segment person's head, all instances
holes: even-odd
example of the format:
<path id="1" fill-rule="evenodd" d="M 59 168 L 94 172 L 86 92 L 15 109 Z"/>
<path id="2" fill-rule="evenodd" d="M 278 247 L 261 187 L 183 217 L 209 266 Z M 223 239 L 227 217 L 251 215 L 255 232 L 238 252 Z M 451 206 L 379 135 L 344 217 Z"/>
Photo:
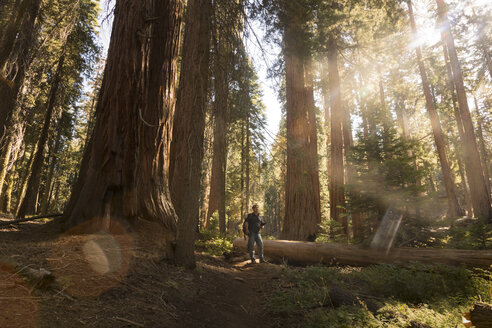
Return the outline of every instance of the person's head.
<path id="1" fill-rule="evenodd" d="M 254 204 L 252 208 L 254 212 L 254 213 L 258 213 L 259 212 L 259 208 L 257 204 Z"/>

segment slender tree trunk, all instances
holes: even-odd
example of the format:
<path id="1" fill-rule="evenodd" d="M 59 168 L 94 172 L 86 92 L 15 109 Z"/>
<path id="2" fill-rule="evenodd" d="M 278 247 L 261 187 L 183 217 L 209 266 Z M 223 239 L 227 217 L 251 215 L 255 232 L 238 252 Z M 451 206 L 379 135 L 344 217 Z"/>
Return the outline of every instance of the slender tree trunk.
<path id="1" fill-rule="evenodd" d="M 304 64 L 305 65 L 306 103 L 308 115 L 309 133 L 309 155 L 311 160 L 310 163 L 311 164 L 310 173 L 312 181 L 314 196 L 315 197 L 314 202 L 317 218 L 317 224 L 321 223 L 320 189 L 319 174 L 319 170 L 317 142 L 317 120 L 316 118 L 314 97 L 312 65 L 312 55 L 307 53 Z"/>
<path id="2" fill-rule="evenodd" d="M 347 234 L 348 230 L 348 223 L 346 217 L 341 214 L 344 212 L 345 201 L 344 190 L 344 171 L 343 148 L 343 114 L 341 88 L 338 66 L 338 50 L 336 40 L 334 36 L 330 36 L 328 47 L 329 76 L 331 104 L 331 163 L 330 190 L 330 218 L 340 223 L 343 229 L 343 233 Z"/>
<path id="3" fill-rule="evenodd" d="M 284 38 L 284 52 L 286 75 L 287 137 L 287 170 L 285 196 L 285 217 L 282 234 L 282 238 L 293 240 L 311 240 L 315 238 L 318 228 L 319 216 L 317 212 L 319 196 L 315 194 L 315 187 L 310 173 L 316 159 L 311 157 L 309 119 L 309 101 L 306 96 L 305 72 L 304 68 L 305 60 L 304 50 L 305 42 L 302 38 L 301 16 L 297 7 L 298 3 L 286 3 L 287 17 Z"/>
<path id="4" fill-rule="evenodd" d="M 463 146 L 465 165 L 470 187 L 470 191 L 475 215 L 480 218 L 483 218 L 492 223 L 492 212 L 490 195 L 488 194 L 480 159 L 472 121 L 467 101 L 466 93 L 463 80 L 463 77 L 454 41 L 450 28 L 442 29 L 442 37 L 448 48 L 454 83 L 456 88 L 459 107 L 464 129 L 464 140 L 462 140 Z M 439 20 L 445 26 L 449 27 L 451 26 L 446 14 L 447 10 L 446 5 L 443 0 L 436 0 L 438 11 Z"/>
<path id="5" fill-rule="evenodd" d="M 453 217 L 461 216 L 464 214 L 458 202 L 454 181 L 454 177 L 449 164 L 446 153 L 446 147 L 437 111 L 435 109 L 433 100 L 421 51 L 420 46 L 416 46 L 417 63 L 419 68 L 422 84 L 425 97 L 427 110 L 431 124 L 435 143 L 439 158 L 447 195 L 449 209 L 448 216 Z M 408 1 L 409 14 L 412 30 L 415 35 L 417 34 L 416 26 L 413 14 L 413 10 L 411 0 Z"/>
<path id="6" fill-rule="evenodd" d="M 481 155 L 481 162 L 484 174 L 484 178 L 489 196 L 491 191 L 490 186 L 490 179 L 488 169 L 489 166 L 488 161 L 488 155 L 486 145 L 483 134 L 483 130 L 482 126 L 483 122 L 483 118 L 480 112 L 477 99 L 475 95 L 473 95 L 476 113 L 477 113 L 477 135 L 479 143 L 479 148 Z"/>
<path id="7" fill-rule="evenodd" d="M 226 45 L 224 44 L 225 40 L 223 35 L 214 35 L 215 42 L 214 46 L 216 58 L 214 67 L 215 77 L 214 126 L 214 136 L 213 151 L 212 168 L 209 205 L 207 217 L 210 218 L 217 210 L 219 215 L 219 230 L 221 234 L 225 234 L 226 230 L 225 207 L 225 197 L 227 149 L 226 141 L 228 94 L 227 71 L 226 73 L 227 60 Z"/>
<path id="8" fill-rule="evenodd" d="M 53 183 L 53 179 L 55 168 L 57 164 L 58 158 L 58 153 L 60 149 L 61 143 L 61 130 L 58 123 L 58 130 L 57 134 L 51 155 L 51 159 L 50 163 L 47 177 L 46 182 L 46 189 L 43 194 L 43 197 L 41 203 L 41 214 L 47 214 L 48 210 L 49 202 L 51 195 L 52 187 Z"/>
<path id="9" fill-rule="evenodd" d="M 16 169 L 15 171 L 16 166 L 14 165 L 10 173 L 9 174 L 9 178 L 7 184 L 5 195 L 5 212 L 7 213 L 11 213 L 12 207 L 12 194 L 14 186 L 14 180 Z"/>
<path id="10" fill-rule="evenodd" d="M 166 246 L 165 255 L 172 256 L 171 243 L 174 238 L 177 217 L 171 202 L 166 171 L 169 159 L 166 151 L 168 142 L 167 138 L 174 109 L 180 32 L 184 2 L 180 0 L 117 0 L 107 62 L 96 110 L 96 120 L 94 130 L 83 158 L 79 176 L 65 211 L 66 226 L 74 226 L 92 219 L 97 219 L 94 224 L 105 229 L 111 228 L 113 220 L 119 219 L 135 225 L 139 218 L 160 222 L 164 230 L 162 238 Z"/>
<path id="11" fill-rule="evenodd" d="M 192 0 L 188 2 L 179 85 L 171 146 L 170 161 L 170 188 L 172 201 L 179 219 L 177 228 L 176 263 L 192 269 L 196 266 L 194 252 L 196 231 L 199 221 L 199 205 L 201 168 L 203 157 L 203 149 L 206 105 L 208 88 L 208 77 L 210 38 L 210 18 L 212 6 L 211 0 Z"/>
<path id="12" fill-rule="evenodd" d="M 37 142 L 34 146 L 29 158 L 27 162 L 26 170 L 21 180 L 23 182 L 21 182 L 19 190 L 16 204 L 15 209 L 16 207 L 15 213 L 18 213 L 20 209 L 20 205 L 22 204 L 22 201 L 25 197 L 29 177 L 36 153 L 37 153 Z"/>
<path id="13" fill-rule="evenodd" d="M 244 219 L 246 215 L 245 214 L 245 209 L 247 208 L 245 205 L 245 188 L 244 190 L 245 184 L 245 137 L 246 131 L 245 124 L 246 126 L 245 120 L 244 120 L 241 125 L 241 179 L 240 177 L 241 202 L 240 211 L 241 219 Z"/>
<path id="14" fill-rule="evenodd" d="M 251 145 L 251 140 L 250 119 L 250 114 L 248 110 L 247 114 L 246 129 L 246 142 L 245 151 L 246 169 L 246 173 L 245 177 L 246 181 L 246 205 L 245 207 L 247 214 L 250 210 L 250 167 L 251 159 L 250 155 Z"/>
<path id="15" fill-rule="evenodd" d="M 34 214 L 37 202 L 36 201 L 36 196 L 39 186 L 42 171 L 44 163 L 44 151 L 48 138 L 49 131 L 59 87 L 63 68 L 65 55 L 63 53 L 58 62 L 56 71 L 52 82 L 42 130 L 37 145 L 37 151 L 35 155 L 24 199 L 23 199 L 17 215 L 19 217 L 24 217 L 29 214 Z"/>
<path id="16" fill-rule="evenodd" d="M 8 164 L 11 156 L 12 147 L 13 145 L 13 141 L 10 135 L 9 133 L 7 136 L 6 145 L 4 146 L 4 150 L 1 154 L 0 159 L 0 199 L 3 193 L 3 187 L 7 173 Z"/>

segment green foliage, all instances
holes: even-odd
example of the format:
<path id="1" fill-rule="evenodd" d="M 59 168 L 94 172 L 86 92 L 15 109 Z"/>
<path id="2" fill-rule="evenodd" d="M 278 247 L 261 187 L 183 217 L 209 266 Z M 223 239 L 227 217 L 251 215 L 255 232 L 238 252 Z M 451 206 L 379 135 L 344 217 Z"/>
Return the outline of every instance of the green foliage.
<path id="1" fill-rule="evenodd" d="M 390 265 L 378 265 L 360 269 L 316 266 L 303 269 L 295 269 L 285 268 L 283 272 L 286 283 L 282 284 L 283 288 L 274 294 L 267 302 L 268 309 L 277 315 L 301 316 L 304 320 L 303 327 L 407 327 L 413 324 L 422 323 L 435 327 L 450 327 L 459 324 L 461 320 L 460 314 L 478 299 L 487 302 L 492 302 L 492 276 L 490 272 L 477 270 L 473 272 L 464 268 L 416 264 L 405 267 Z M 375 312 L 370 312 L 363 302 L 352 306 L 343 305 L 333 309 L 326 306 L 331 285 L 361 295 L 368 296 L 378 301 L 380 308 Z"/>
<path id="2" fill-rule="evenodd" d="M 479 219 L 475 220 L 471 220 L 470 224 L 464 225 L 454 224 L 449 230 L 444 238 L 446 237 L 445 246 L 449 248 L 468 249 L 492 249 L 492 226 L 483 220 Z"/>
<path id="3" fill-rule="evenodd" d="M 229 252 L 233 250 L 232 238 L 228 237 L 220 236 L 217 232 L 209 230 L 203 230 L 200 234 L 200 238 L 195 243 L 198 248 L 202 248 L 206 253 L 211 255 L 220 256 L 224 254 L 225 252 Z"/>

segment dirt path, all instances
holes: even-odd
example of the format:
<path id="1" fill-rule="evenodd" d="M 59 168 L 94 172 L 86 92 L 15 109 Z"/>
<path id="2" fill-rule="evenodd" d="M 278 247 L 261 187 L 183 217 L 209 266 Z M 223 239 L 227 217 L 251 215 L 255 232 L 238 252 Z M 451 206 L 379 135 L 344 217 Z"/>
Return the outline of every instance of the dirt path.
<path id="1" fill-rule="evenodd" d="M 227 262 L 222 258 L 198 254 L 198 265 L 196 270 L 188 271 L 166 262 L 156 260 L 147 250 L 123 237 L 98 234 L 91 236 L 60 236 L 56 224 L 24 223 L 17 226 L 5 226 L 0 231 L 0 327 L 285 327 L 288 319 L 272 317 L 266 310 L 265 301 L 281 284 L 281 266 L 268 263 L 252 265 L 247 261 Z M 46 269 L 54 274 L 56 283 L 44 289 L 23 275 L 23 268 Z"/>

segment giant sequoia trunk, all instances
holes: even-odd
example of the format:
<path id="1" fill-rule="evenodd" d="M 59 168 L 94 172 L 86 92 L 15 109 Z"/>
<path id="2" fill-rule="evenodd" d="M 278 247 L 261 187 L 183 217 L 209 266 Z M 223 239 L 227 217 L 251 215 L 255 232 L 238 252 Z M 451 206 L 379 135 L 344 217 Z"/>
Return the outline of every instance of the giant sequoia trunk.
<path id="1" fill-rule="evenodd" d="M 443 0 L 436 0 L 438 11 L 439 20 L 446 28 L 442 29 L 442 37 L 448 49 L 455 87 L 456 89 L 461 119 L 462 119 L 464 131 L 464 139 L 462 140 L 464 155 L 465 167 L 468 178 L 474 213 L 477 217 L 485 219 L 492 223 L 492 212 L 490 195 L 487 191 L 485 180 L 483 174 L 483 169 L 480 160 L 476 139 L 465 90 L 462 73 L 453 37 L 449 26 L 451 26 L 446 13 L 446 5 Z"/>
<path id="2" fill-rule="evenodd" d="M 342 134 L 343 114 L 340 79 L 338 68 L 338 51 L 336 38 L 332 35 L 329 40 L 328 49 L 329 77 L 329 83 L 331 110 L 331 172 L 329 188 L 330 190 L 330 217 L 341 224 L 344 233 L 347 234 L 348 230 L 348 225 L 347 218 L 343 215 L 345 203 L 344 188 L 344 171 L 343 148 L 343 132 Z"/>
<path id="3" fill-rule="evenodd" d="M 96 121 L 91 140 L 84 154 L 79 177 L 65 212 L 66 225 L 73 226 L 94 218 L 104 218 L 104 227 L 110 226 L 112 219 L 120 219 L 135 223 L 136 219 L 141 218 L 160 222 L 169 235 L 161 237 L 169 243 L 176 228 L 176 215 L 170 199 L 166 169 L 168 165 L 168 155 L 165 150 L 168 143 L 167 136 L 171 125 L 170 116 L 174 108 L 179 39 L 183 8 L 182 0 L 117 0 L 114 15 L 114 21 L 106 66 L 96 111 Z"/>
<path id="4" fill-rule="evenodd" d="M 446 154 L 446 147 L 438 114 L 435 108 L 422 56 L 420 46 L 416 46 L 416 50 L 417 62 L 421 78 L 424 93 L 426 101 L 426 106 L 432 128 L 433 135 L 441 166 L 448 202 L 449 209 L 448 214 L 451 217 L 455 217 L 463 215 L 463 211 L 459 205 L 456 194 L 456 190 L 454 182 L 454 178 Z M 411 23 L 412 32 L 416 35 L 417 31 L 413 13 L 412 2 L 409 0 L 408 3 L 410 23 Z"/>
<path id="5" fill-rule="evenodd" d="M 179 85 L 173 130 L 173 138 L 171 143 L 170 164 L 170 185 L 171 197 L 174 207 L 179 218 L 177 234 L 176 255 L 176 263 L 192 269 L 195 265 L 194 246 L 199 217 L 199 201 L 201 168 L 203 156 L 203 149 L 206 105 L 208 86 L 210 35 L 210 17 L 212 5 L 211 0 L 192 0 L 188 2 Z"/>
<path id="6" fill-rule="evenodd" d="M 53 79 L 51 82 L 51 87 L 42 130 L 37 145 L 37 151 L 35 155 L 27 185 L 26 193 L 22 201 L 16 217 L 24 217 L 28 214 L 34 214 L 36 210 L 37 195 L 42 171 L 44 164 L 44 152 L 48 139 L 48 133 L 49 131 L 59 87 L 63 68 L 65 55 L 63 53 L 58 62 L 56 71 Z"/>
<path id="7" fill-rule="evenodd" d="M 294 240 L 307 240 L 315 238 L 319 219 L 319 196 L 316 192 L 311 173 L 317 159 L 312 157 L 309 118 L 310 102 L 307 98 L 305 79 L 305 56 L 303 48 L 305 40 L 302 40 L 301 19 L 295 3 L 286 4 L 289 18 L 286 23 L 284 38 L 284 52 L 286 76 L 287 137 L 287 164 L 285 212 L 285 217 L 282 234 L 283 238 Z"/>

